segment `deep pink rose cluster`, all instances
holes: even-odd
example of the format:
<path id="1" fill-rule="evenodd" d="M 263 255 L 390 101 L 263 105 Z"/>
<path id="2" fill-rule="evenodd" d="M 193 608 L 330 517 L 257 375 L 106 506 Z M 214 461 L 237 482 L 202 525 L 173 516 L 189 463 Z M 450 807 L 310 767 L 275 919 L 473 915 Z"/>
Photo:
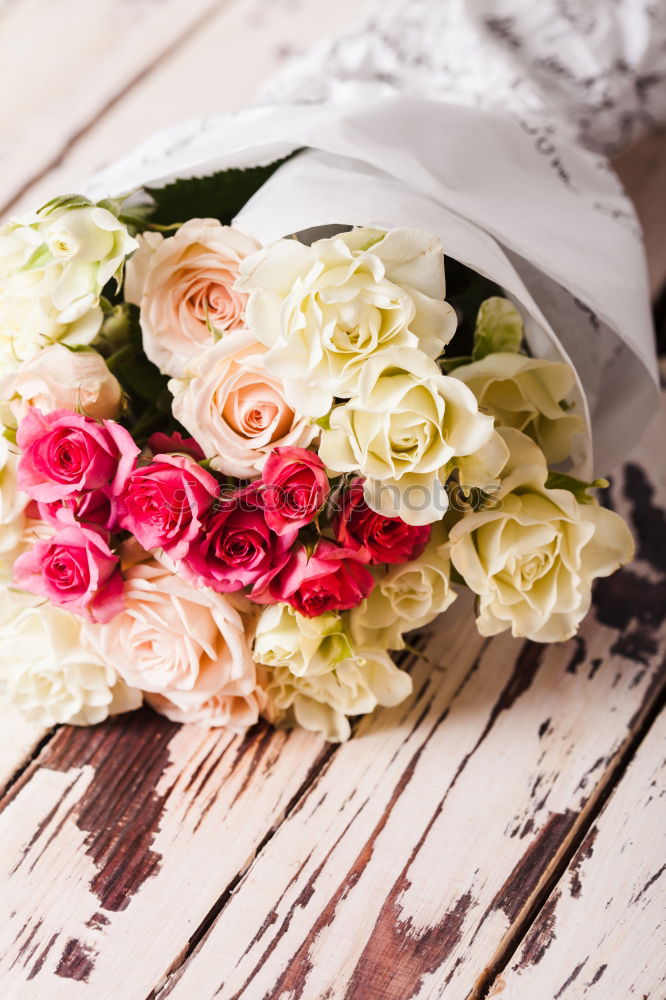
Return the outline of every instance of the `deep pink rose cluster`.
<path id="1" fill-rule="evenodd" d="M 315 616 L 329 610 L 347 610 L 359 604 L 373 587 L 373 577 L 364 563 L 398 561 L 423 549 L 428 532 L 378 517 L 354 498 L 337 520 L 337 540 L 320 537 L 318 530 L 307 533 L 330 498 L 330 484 L 323 464 L 315 452 L 295 447 L 278 448 L 269 455 L 260 480 L 221 492 L 217 479 L 200 464 L 201 454 L 195 441 L 175 435 L 158 434 L 149 439 L 147 456 L 142 458 L 130 434 L 116 421 L 100 421 L 62 409 L 45 415 L 31 408 L 19 426 L 17 440 L 22 452 L 18 467 L 19 487 L 33 499 L 37 515 L 56 530 L 51 538 L 39 542 L 15 562 L 15 583 L 95 622 L 107 622 L 123 608 L 123 585 L 119 559 L 113 550 L 112 537 L 128 531 L 145 551 L 162 550 L 176 562 L 189 582 L 223 593 L 245 590 L 256 603 L 288 602 L 304 615 Z"/>
<path id="2" fill-rule="evenodd" d="M 220 499 L 204 521 L 203 532 L 192 541 L 183 562 L 183 571 L 199 585 L 207 585 L 219 592 L 229 592 L 250 587 L 250 597 L 258 603 L 288 602 L 305 615 L 314 616 L 331 609 L 344 610 L 355 606 L 367 595 L 373 584 L 373 577 L 353 552 L 323 538 L 309 547 L 298 541 L 299 530 L 311 525 L 329 498 L 330 487 L 323 464 L 315 453 L 302 448 L 278 448 L 272 453 L 265 464 L 261 479 Z"/>
<path id="3" fill-rule="evenodd" d="M 47 598 L 57 605 L 97 622 L 107 622 L 123 608 L 123 585 L 119 559 L 110 546 L 110 532 L 114 529 L 116 496 L 134 466 L 139 451 L 128 431 L 115 421 L 99 421 L 68 410 L 55 410 L 47 414 L 30 407 L 17 430 L 17 442 L 22 452 L 18 467 L 18 485 L 35 503 L 38 515 L 56 529 L 51 538 L 39 541 L 28 551 L 19 556 L 14 565 L 14 581 L 18 587 Z"/>

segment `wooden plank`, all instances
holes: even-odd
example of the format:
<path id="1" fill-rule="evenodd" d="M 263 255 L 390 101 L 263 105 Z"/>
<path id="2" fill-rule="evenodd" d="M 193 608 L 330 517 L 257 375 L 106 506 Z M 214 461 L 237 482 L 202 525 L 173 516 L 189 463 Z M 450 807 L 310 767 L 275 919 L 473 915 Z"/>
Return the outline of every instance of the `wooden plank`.
<path id="1" fill-rule="evenodd" d="M 320 0 L 235 0 L 222 3 L 218 0 L 217 11 L 178 45 L 158 59 L 125 92 L 116 84 L 116 95 L 89 131 L 83 130 L 66 144 L 50 174 L 25 187 L 12 210 L 29 210 L 55 194 L 76 189 L 97 168 L 120 157 L 147 138 L 147 134 L 199 115 L 210 115 L 252 105 L 260 88 L 295 51 L 345 28 L 353 17 L 361 14 L 368 0 L 336 0 L 336 4 L 322 4 Z M 155 8 L 162 19 L 173 21 L 167 0 L 143 0 Z M 32 149 L 42 157 L 40 132 L 30 128 Z M 28 150 L 23 148 L 16 154 L 25 173 Z M 170 0 L 183 15 L 192 5 Z M 135 9 L 138 0 L 126 0 L 126 6 Z M 160 25 L 156 35 L 161 41 L 164 30 Z M 116 0 L 106 0 L 115 10 Z M 78 75 L 78 89 L 83 75 Z"/>
<path id="2" fill-rule="evenodd" d="M 27 721 L 12 705 L 0 699 L 0 790 L 6 787 L 13 777 L 30 758 L 41 741 L 45 738 L 49 731 L 48 727 Z"/>
<path id="3" fill-rule="evenodd" d="M 557 887 L 544 906 L 509 969 L 496 980 L 488 995 L 506 1000 L 521 1000 L 525 997 L 552 997 L 562 1000 L 620 1000 L 630 997 L 657 999 L 666 995 L 666 925 L 664 919 L 666 856 L 666 769 L 663 758 L 666 739 L 666 713 L 661 713 L 625 775 L 583 842 Z"/>
<path id="4" fill-rule="evenodd" d="M 68 146 L 93 127 L 98 118 L 148 71 L 192 33 L 204 28 L 209 18 L 229 0 L 223 0 L 137 0 L 67 0 L 25 0 L 20 4 L 5 4 L 0 12 L 0 63 L 5 81 L 4 92 L 13 96 L 0 115 L 0 132 L 4 139 L 0 156 L 0 216 L 33 179 L 53 168 Z M 149 120 L 142 119 L 144 132 Z"/>
<path id="5" fill-rule="evenodd" d="M 394 1000 L 445 996 L 449 1000 L 473 997 L 518 930 L 614 776 L 613 771 L 663 688 L 666 623 L 663 536 L 660 549 L 658 527 L 663 524 L 664 470 L 660 466 L 652 478 L 634 462 L 616 478 L 612 499 L 636 517 L 640 560 L 597 587 L 594 610 L 575 641 L 546 647 L 499 637 L 481 648 L 460 601 L 430 639 L 425 651 L 435 665 L 420 662 L 414 670 L 415 695 L 408 706 L 363 721 L 354 740 L 341 748 L 255 861 L 202 942 L 164 989 L 171 1000 L 219 996 L 268 1000 L 321 997 L 331 1000 Z M 643 453 L 655 455 L 654 442 L 663 439 L 663 423 L 657 423 Z"/>
<path id="6" fill-rule="evenodd" d="M 143 1000 L 187 947 L 200 922 L 224 894 L 283 815 L 328 752 L 321 739 L 301 731 L 276 733 L 262 724 L 244 739 L 192 726 L 179 727 L 145 709 L 91 729 L 62 727 L 10 792 L 0 816 L 0 876 L 3 886 L 0 926 L 0 977 L 3 1000 L 42 997 L 56 998 L 122 996 L 124 1000 Z"/>

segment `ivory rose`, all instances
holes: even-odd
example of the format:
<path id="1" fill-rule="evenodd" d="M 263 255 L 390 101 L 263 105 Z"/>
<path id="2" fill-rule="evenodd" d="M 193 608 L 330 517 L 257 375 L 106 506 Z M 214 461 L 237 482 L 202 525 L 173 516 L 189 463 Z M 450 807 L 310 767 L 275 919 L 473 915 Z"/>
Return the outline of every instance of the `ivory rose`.
<path id="1" fill-rule="evenodd" d="M 120 271 L 124 258 L 138 245 L 112 213 L 77 197 L 56 200 L 26 218 L 12 220 L 0 229 L 0 374 L 14 370 L 20 362 L 33 356 L 42 348 L 55 341 L 78 345 L 91 343 L 103 322 L 99 299 L 104 285 Z"/>
<path id="2" fill-rule="evenodd" d="M 0 435 L 0 561 L 4 561 L 10 557 L 22 537 L 26 520 L 25 508 L 28 503 L 28 496 L 19 490 L 17 480 L 18 450 L 16 446 L 11 444 L 4 436 Z"/>
<path id="3" fill-rule="evenodd" d="M 376 229 L 360 228 L 306 246 L 292 239 L 281 240 L 243 261 L 238 288 L 250 294 L 247 310 L 247 325 L 257 339 L 269 348 L 265 365 L 284 380 L 286 396 L 293 408 L 316 417 L 329 411 L 334 397 L 348 398 L 356 394 L 361 373 L 369 359 L 386 348 L 418 348 L 434 359 L 456 331 L 455 311 L 444 299 L 445 289 L 443 248 L 437 238 L 417 230 L 396 229 L 387 233 Z"/>
<path id="4" fill-rule="evenodd" d="M 392 649 L 404 649 L 403 633 L 426 626 L 450 606 L 457 596 L 450 583 L 450 563 L 446 534 L 441 524 L 433 527 L 431 539 L 424 552 L 416 558 L 401 564 L 373 569 L 375 587 L 360 605 L 349 612 L 349 630 L 355 644 Z"/>
<path id="5" fill-rule="evenodd" d="M 33 596 L 1 588 L 0 593 L 0 693 L 30 721 L 45 726 L 58 724 L 91 725 L 99 723 L 109 716 L 138 708 L 142 700 L 140 692 L 127 686 L 118 676 L 111 663 L 105 663 L 81 641 L 81 619 Z"/>
<path id="6" fill-rule="evenodd" d="M 149 358 L 165 375 L 180 376 L 189 362 L 219 338 L 243 327 L 246 295 L 235 288 L 241 261 L 261 247 L 254 238 L 238 229 L 222 225 L 215 219 L 191 219 L 178 229 L 174 236 L 164 238 L 156 234 L 145 234 L 139 238 L 139 251 L 128 261 L 125 286 L 125 299 L 140 306 L 140 318 L 145 352 Z"/>
<path id="7" fill-rule="evenodd" d="M 206 588 L 197 589 L 151 558 L 124 568 L 124 590 L 125 610 L 104 627 L 86 625 L 84 637 L 89 646 L 129 684 L 144 691 L 157 709 L 182 722 L 190 718 L 235 729 L 252 724 L 258 718 L 258 701 L 252 698 L 255 690 L 255 669 L 242 615 L 229 599 Z"/>
<path id="8" fill-rule="evenodd" d="M 506 352 L 496 352 L 470 364 L 457 367 L 452 373 L 452 377 L 459 379 L 472 389 L 481 407 L 493 415 L 497 426 L 510 426 L 522 431 L 534 440 L 543 451 L 549 465 L 556 464 L 568 458 L 572 451 L 571 436 L 585 429 L 584 418 L 561 405 L 574 389 L 575 378 L 573 369 L 568 364 Z"/>
<path id="9" fill-rule="evenodd" d="M 496 509 L 466 514 L 450 531 L 451 561 L 472 591 L 479 596 L 477 627 L 482 635 L 493 635 L 510 628 L 513 635 L 543 642 L 560 641 L 572 637 L 590 605 L 593 579 L 609 575 L 633 557 L 634 545 L 628 528 L 620 516 L 594 502 L 580 504 L 569 490 L 546 488 L 547 466 L 542 452 L 528 437 L 512 427 L 498 430 L 510 448 L 510 456 L 502 472 L 501 502 Z"/>
<path id="10" fill-rule="evenodd" d="M 367 361 L 359 378 L 357 393 L 351 400 L 334 408 L 330 416 L 330 429 L 323 432 L 319 450 L 320 457 L 328 468 L 337 473 L 360 471 L 365 480 L 364 491 L 366 502 L 375 511 L 388 517 L 399 517 L 409 525 L 425 525 L 441 519 L 448 505 L 444 484 L 460 457 L 471 456 L 493 443 L 493 417 L 480 412 L 473 392 L 460 381 L 440 373 L 436 364 L 421 352 L 410 348 L 385 350 Z M 493 450 L 486 457 L 485 482 L 496 475 L 505 457 L 505 450 L 500 439 L 500 451 Z"/>
<path id="11" fill-rule="evenodd" d="M 352 649 L 341 616 L 329 613 L 308 620 L 286 605 L 277 604 L 265 609 L 259 619 L 253 652 L 258 663 L 258 680 L 266 698 L 265 716 L 273 723 L 298 724 L 309 730 L 321 732 L 328 741 L 345 741 L 351 732 L 347 716 L 365 714 L 374 710 L 378 705 L 393 706 L 402 701 L 411 692 L 411 677 L 396 666 L 387 652 L 381 649 Z"/>
<path id="12" fill-rule="evenodd" d="M 0 380 L 0 397 L 5 424 L 18 425 L 31 405 L 44 413 L 60 409 L 72 410 L 98 420 L 115 418 L 121 409 L 123 393 L 119 382 L 109 370 L 100 354 L 93 350 L 73 352 L 61 344 L 53 344 L 21 364 L 17 371 Z"/>
<path id="13" fill-rule="evenodd" d="M 259 474 L 269 454 L 276 447 L 305 447 L 318 436 L 320 429 L 286 403 L 282 381 L 270 372 L 265 365 L 265 349 L 246 330 L 230 334 L 187 364 L 183 377 L 169 381 L 169 388 L 174 397 L 173 410 L 175 417 L 193 435 L 216 470 L 240 478 L 254 478 Z"/>

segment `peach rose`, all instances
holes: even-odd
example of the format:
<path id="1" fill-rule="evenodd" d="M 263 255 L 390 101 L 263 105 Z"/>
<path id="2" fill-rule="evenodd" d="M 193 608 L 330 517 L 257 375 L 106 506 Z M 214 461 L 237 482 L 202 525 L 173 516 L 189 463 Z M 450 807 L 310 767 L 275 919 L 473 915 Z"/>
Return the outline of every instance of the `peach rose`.
<path id="1" fill-rule="evenodd" d="M 144 348 L 148 357 L 165 375 L 180 376 L 188 362 L 220 337 L 244 326 L 244 315 L 247 296 L 234 288 L 242 260 L 260 249 L 260 244 L 251 236 L 233 227 L 223 226 L 215 219 L 193 219 L 183 224 L 173 237 L 164 238 L 154 233 L 143 234 L 139 239 L 139 249 L 126 266 L 125 299 L 139 305 Z"/>
<path id="2" fill-rule="evenodd" d="M 103 358 L 95 351 L 72 351 L 62 344 L 53 344 L 22 363 L 16 371 L 0 380 L 0 406 L 4 423 L 18 425 L 31 405 L 44 413 L 60 409 L 74 410 L 99 420 L 116 418 L 122 405 L 122 389 L 114 375 L 109 371 Z"/>
<path id="3" fill-rule="evenodd" d="M 259 474 L 268 456 L 274 448 L 287 446 L 306 447 L 319 434 L 319 428 L 306 417 L 295 412 L 285 401 L 282 381 L 268 372 L 264 364 L 265 347 L 257 343 L 248 331 L 240 331 L 229 335 L 201 354 L 188 365 L 182 378 L 170 380 L 169 387 L 174 396 L 173 415 L 195 438 L 216 470 L 240 478 L 253 478 Z"/>
<path id="4" fill-rule="evenodd" d="M 130 685 L 143 691 L 157 710 L 178 721 L 192 720 L 239 730 L 257 721 L 259 706 L 255 693 L 255 669 L 243 618 L 230 599 L 207 588 L 195 589 L 166 566 L 150 559 L 124 568 L 126 609 L 103 627 L 86 625 L 83 632 L 86 643 Z"/>

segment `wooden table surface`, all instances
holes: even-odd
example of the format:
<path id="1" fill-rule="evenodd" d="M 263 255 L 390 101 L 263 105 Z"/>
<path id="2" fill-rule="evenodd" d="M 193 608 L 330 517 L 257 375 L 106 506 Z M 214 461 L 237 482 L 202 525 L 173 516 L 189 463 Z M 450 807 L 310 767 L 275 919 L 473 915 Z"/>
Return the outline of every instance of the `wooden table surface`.
<path id="1" fill-rule="evenodd" d="M 170 996 L 177 1000 L 405 1000 L 413 998 L 537 1000 L 664 1000 L 666 983 L 663 879 L 666 841 L 664 790 L 666 579 L 664 416 L 659 417 L 629 461 L 613 474 L 607 501 L 629 518 L 637 539 L 638 560 L 596 588 L 594 606 L 577 639 L 548 647 L 509 638 L 481 639 L 464 598 L 416 641 L 422 654 L 405 657 L 415 681 L 410 701 L 360 721 L 350 742 L 337 748 L 304 731 L 273 732 L 262 723 L 243 738 L 177 725 L 146 710 L 90 729 L 39 730 L 3 706 L 0 717 L 0 776 L 5 788 L 0 817 L 0 870 L 3 882 L 0 922 L 0 997 L 21 1000 L 143 1000 Z M 123 153 L 150 131 L 198 113 L 242 107 L 292 50 L 342 27 L 360 10 L 356 0 L 79 0 L 0 0 L 0 204 L 3 215 L 75 187 L 91 170 Z M 625 155 L 619 167 L 648 228 L 652 288 L 656 291 L 666 274 L 664 141 L 650 139 L 642 153 Z"/>

